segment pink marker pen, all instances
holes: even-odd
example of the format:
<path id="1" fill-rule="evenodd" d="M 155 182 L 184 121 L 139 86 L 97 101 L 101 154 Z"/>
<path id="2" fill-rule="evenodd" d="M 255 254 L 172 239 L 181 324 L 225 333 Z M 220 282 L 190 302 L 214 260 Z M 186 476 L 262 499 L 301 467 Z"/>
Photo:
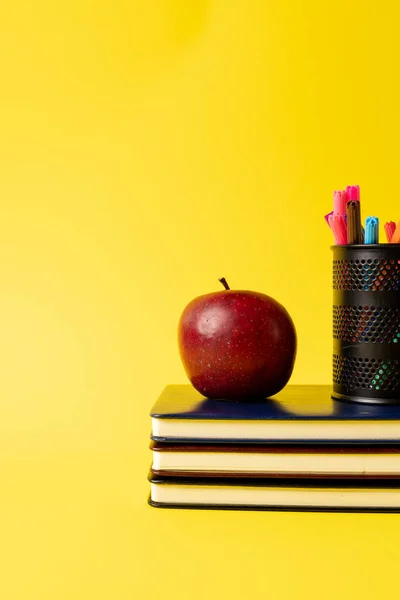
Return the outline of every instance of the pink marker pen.
<path id="1" fill-rule="evenodd" d="M 334 191 L 334 213 L 343 216 L 346 214 L 347 196 L 346 192 L 344 190 Z"/>
<path id="2" fill-rule="evenodd" d="M 357 184 L 356 186 L 347 186 L 346 190 L 347 200 L 348 201 L 355 201 L 360 202 L 360 188 Z"/>

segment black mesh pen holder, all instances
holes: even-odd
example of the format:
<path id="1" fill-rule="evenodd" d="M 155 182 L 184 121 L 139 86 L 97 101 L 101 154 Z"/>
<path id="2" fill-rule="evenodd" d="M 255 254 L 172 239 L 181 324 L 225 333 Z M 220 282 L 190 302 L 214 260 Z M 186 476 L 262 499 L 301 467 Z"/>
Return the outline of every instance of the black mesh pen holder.
<path id="1" fill-rule="evenodd" d="M 382 404 L 400 403 L 400 244 L 379 244 L 371 245 L 333 246 L 333 253 L 333 392 L 332 396 L 337 399 L 358 402 Z"/>

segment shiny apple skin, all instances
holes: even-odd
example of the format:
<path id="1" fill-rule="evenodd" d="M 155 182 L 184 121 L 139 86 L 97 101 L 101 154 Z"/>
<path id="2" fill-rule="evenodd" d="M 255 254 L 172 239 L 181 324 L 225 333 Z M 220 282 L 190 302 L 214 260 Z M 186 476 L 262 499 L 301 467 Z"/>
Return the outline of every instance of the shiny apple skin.
<path id="1" fill-rule="evenodd" d="M 230 400 L 247 400 L 267 398 L 279 392 L 288 382 L 292 373 L 296 355 L 297 343 L 296 331 L 292 319 L 284 307 L 274 299 L 264 294 L 248 291 L 227 290 L 208 294 L 194 299 L 185 309 L 179 322 L 178 331 L 178 339 L 180 354 L 187 376 L 194 387 L 205 397 Z"/>

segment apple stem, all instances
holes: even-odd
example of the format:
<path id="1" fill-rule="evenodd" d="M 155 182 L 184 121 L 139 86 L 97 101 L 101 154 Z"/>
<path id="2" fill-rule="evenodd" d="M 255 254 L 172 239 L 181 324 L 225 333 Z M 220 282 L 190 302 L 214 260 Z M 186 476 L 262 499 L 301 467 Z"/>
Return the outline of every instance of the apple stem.
<path id="1" fill-rule="evenodd" d="M 223 284 L 223 285 L 226 290 L 230 290 L 230 288 L 225 278 L 224 277 L 219 279 L 219 282 Z"/>

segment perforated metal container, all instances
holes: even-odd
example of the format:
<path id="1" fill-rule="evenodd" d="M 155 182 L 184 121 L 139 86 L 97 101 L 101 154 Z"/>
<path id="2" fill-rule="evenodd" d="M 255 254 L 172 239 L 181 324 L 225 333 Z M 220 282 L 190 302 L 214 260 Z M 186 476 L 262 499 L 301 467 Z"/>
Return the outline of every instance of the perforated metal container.
<path id="1" fill-rule="evenodd" d="M 333 340 L 334 344 L 333 357 L 333 397 L 339 399 L 360 402 L 385 404 L 400 403 L 400 244 L 333 246 Z"/>

